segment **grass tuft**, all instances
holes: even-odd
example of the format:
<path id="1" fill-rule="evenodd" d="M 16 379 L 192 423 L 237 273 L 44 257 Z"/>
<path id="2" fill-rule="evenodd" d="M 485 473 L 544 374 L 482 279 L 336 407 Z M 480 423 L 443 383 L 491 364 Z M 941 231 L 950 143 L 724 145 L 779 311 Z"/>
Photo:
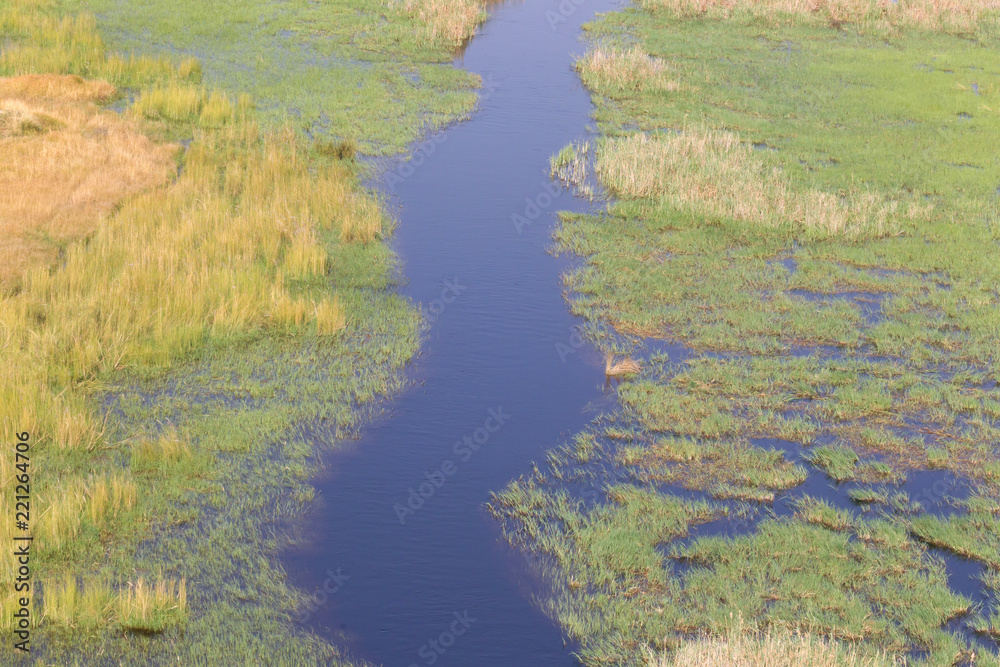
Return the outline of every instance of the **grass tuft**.
<path id="1" fill-rule="evenodd" d="M 342 220 L 340 236 L 341 241 L 348 243 L 353 242 L 369 243 L 381 237 L 383 225 L 383 214 L 377 203 L 368 196 L 359 195 L 352 198 L 353 204 L 345 214 Z"/>
<path id="2" fill-rule="evenodd" d="M 318 141 L 314 144 L 314 148 L 318 154 L 328 157 L 332 157 L 338 160 L 353 160 L 356 156 L 359 150 L 357 142 L 352 139 L 344 139 L 336 142 L 328 141 Z"/>
<path id="3" fill-rule="evenodd" d="M 482 3 L 478 0 L 403 0 L 402 5 L 405 12 L 415 17 L 424 25 L 425 33 L 431 40 L 457 47 L 475 34 L 476 26 L 486 18 Z"/>
<path id="4" fill-rule="evenodd" d="M 592 88 L 598 87 L 610 92 L 612 96 L 619 95 L 628 91 L 643 90 L 676 91 L 680 85 L 668 76 L 669 70 L 663 60 L 652 57 L 635 46 L 629 49 L 622 49 L 611 46 L 600 46 L 592 49 L 582 58 L 575 65 L 585 83 Z"/>
<path id="5" fill-rule="evenodd" d="M 155 584 L 147 583 L 142 577 L 119 593 L 118 602 L 118 621 L 123 628 L 134 631 L 149 633 L 159 633 L 170 627 L 184 622 L 187 612 L 187 595 L 185 578 L 178 580 L 159 578 Z"/>
<path id="6" fill-rule="evenodd" d="M 0 175 L 0 250 L 7 259 L 0 270 L 0 287 L 19 284 L 28 267 L 51 265 L 63 245 L 90 233 L 107 213 L 128 196 L 164 183 L 174 171 L 175 146 L 155 144 L 140 133 L 135 124 L 100 110 L 93 104 L 112 94 L 114 89 L 102 81 L 93 82 L 70 76 L 51 77 L 0 78 L 0 163 L 5 165 Z"/>
<path id="7" fill-rule="evenodd" d="M 607 377 L 624 377 L 638 374 L 641 370 L 640 364 L 631 358 L 616 359 L 614 354 L 609 352 L 605 356 L 605 372 Z"/>

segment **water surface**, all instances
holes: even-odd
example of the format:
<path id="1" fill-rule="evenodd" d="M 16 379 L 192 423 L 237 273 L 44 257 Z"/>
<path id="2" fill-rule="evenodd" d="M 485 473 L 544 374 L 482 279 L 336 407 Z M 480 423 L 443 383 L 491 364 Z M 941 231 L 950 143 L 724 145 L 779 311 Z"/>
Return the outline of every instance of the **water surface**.
<path id="1" fill-rule="evenodd" d="M 392 403 L 388 418 L 371 426 L 357 446 L 331 454 L 318 487 L 321 501 L 306 527 L 314 542 L 284 558 L 292 583 L 312 592 L 338 571 L 347 578 L 306 621 L 315 631 L 333 638 L 343 631 L 351 654 L 385 665 L 432 664 L 494 666 L 577 664 L 559 629 L 531 603 L 537 585 L 500 537 L 484 506 L 490 494 L 531 469 L 547 450 L 583 428 L 611 400 L 604 388 L 603 364 L 571 334 L 583 321 L 568 314 L 559 276 L 567 264 L 547 253 L 557 210 L 586 210 L 590 204 L 556 188 L 547 176 L 549 157 L 567 143 L 584 137 L 592 107 L 571 63 L 584 50 L 579 25 L 618 5 L 613 0 L 543 1 L 499 5 L 455 64 L 481 75 L 486 85 L 475 116 L 426 141 L 421 157 L 381 180 L 398 209 L 399 224 L 394 241 L 406 282 L 401 291 L 431 314 L 427 339 L 410 370 L 415 385 Z"/>

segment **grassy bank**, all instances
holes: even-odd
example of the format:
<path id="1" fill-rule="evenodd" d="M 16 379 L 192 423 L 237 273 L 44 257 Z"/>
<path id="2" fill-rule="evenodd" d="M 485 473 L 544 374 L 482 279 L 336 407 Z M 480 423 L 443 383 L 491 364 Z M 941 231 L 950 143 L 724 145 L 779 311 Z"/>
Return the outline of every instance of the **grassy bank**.
<path id="1" fill-rule="evenodd" d="M 581 645 L 585 664 L 646 664 L 662 651 L 681 662 L 701 650 L 688 643 L 705 633 L 729 638 L 737 624 L 747 633 L 801 631 L 914 662 L 996 664 L 998 509 L 1000 505 L 1000 394 L 995 354 L 1000 337 L 996 156 L 989 139 L 998 131 L 997 7 L 989 3 L 898 2 L 648 2 L 590 24 L 591 48 L 576 65 L 594 96 L 600 138 L 565 149 L 552 163 L 557 174 L 586 186 L 591 171 L 613 201 L 597 215 L 563 215 L 557 246 L 585 260 L 565 277 L 573 311 L 588 320 L 592 341 L 619 359 L 630 355 L 636 362 L 617 389 L 620 408 L 550 455 L 546 465 L 497 494 L 492 504 L 512 541 L 537 554 L 553 588 L 546 608 Z M 949 574 L 946 559 L 958 556 L 979 563 L 971 589 Z M 684 362 L 647 351 L 660 339 L 692 351 Z M 597 489 L 600 502 L 582 502 L 589 489 Z"/>
<path id="2" fill-rule="evenodd" d="M 406 79 L 410 87 L 391 90 L 396 106 L 381 106 L 375 88 L 349 98 L 372 104 L 371 126 L 333 122 L 321 138 L 275 120 L 285 112 L 257 110 L 254 90 L 211 88 L 196 59 L 109 50 L 92 16 L 59 2 L 12 2 L 0 7 L 0 117 L 6 265 L 0 311 L 3 331 L 0 421 L 9 450 L 0 460 L 4 515 L 14 518 L 14 487 L 30 474 L 30 529 L 2 523 L 0 626 L 9 637 L 20 602 L 12 538 L 31 533 L 32 658 L 51 664 L 251 664 L 340 664 L 338 651 L 293 623 L 306 595 L 287 587 L 274 555 L 290 538 L 280 527 L 294 521 L 313 498 L 308 480 L 318 464 L 315 442 L 353 436 L 378 399 L 402 388 L 400 369 L 418 347 L 419 311 L 394 293 L 395 260 L 384 241 L 392 226 L 374 196 L 360 188 L 356 149 L 393 152 L 424 129 L 469 112 L 477 81 L 439 64 L 482 16 L 476 7 L 463 5 L 460 20 L 434 3 L 407 3 L 371 34 L 400 46 L 396 60 L 379 62 L 376 81 Z M 370 69 L 355 61 L 323 75 L 331 87 L 351 84 Z M 28 472 L 14 464 L 16 433 L 31 443 Z M 311 18 L 310 29 L 343 28 L 326 15 Z M 348 97 L 330 98 L 327 111 L 338 117 Z M 378 7 L 343 5 L 340 11 L 378 13 Z M 7 642 L 3 660 L 24 659 Z M 408 73 L 427 69 L 425 81 L 409 81 Z"/>

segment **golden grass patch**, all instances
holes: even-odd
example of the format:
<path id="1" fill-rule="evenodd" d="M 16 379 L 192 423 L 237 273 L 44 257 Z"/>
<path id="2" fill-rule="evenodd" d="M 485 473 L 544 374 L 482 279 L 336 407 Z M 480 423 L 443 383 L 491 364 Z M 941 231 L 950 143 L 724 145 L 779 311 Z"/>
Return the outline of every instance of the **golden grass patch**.
<path id="1" fill-rule="evenodd" d="M 71 102 L 105 102 L 111 100 L 117 92 L 114 86 L 103 80 L 87 80 L 75 75 L 41 74 L 29 74 L 20 76 L 0 78 L 0 99 L 17 98 L 28 100 L 42 98 L 58 101 Z"/>
<path id="2" fill-rule="evenodd" d="M 97 108 L 91 101 L 105 99 L 114 94 L 114 89 L 104 81 L 88 82 L 78 77 L 34 75 L 0 79 L 0 251 L 6 259 L 0 271 L 0 284 L 15 284 L 30 265 L 52 263 L 61 245 L 92 232 L 101 218 L 127 196 L 166 182 L 174 170 L 175 145 L 158 145 L 142 135 L 132 123 Z"/>
<path id="3" fill-rule="evenodd" d="M 346 326 L 346 315 L 343 307 L 336 296 L 332 299 L 325 298 L 316 304 L 314 311 L 314 316 L 317 327 L 317 332 L 321 335 L 332 335 L 337 333 Z"/>
<path id="4" fill-rule="evenodd" d="M 477 26 L 485 17 L 481 0 L 403 0 L 403 10 L 416 18 L 425 25 L 427 35 L 433 40 L 440 40 L 457 46 L 474 35 Z"/>
<path id="5" fill-rule="evenodd" d="M 790 224 L 823 233 L 853 236 L 882 236 L 896 232 L 899 219 L 896 202 L 885 202 L 871 193 L 856 192 L 841 196 L 815 190 L 800 191 L 793 188 L 779 170 L 764 163 L 733 132 L 688 128 L 681 132 L 649 136 L 641 134 L 607 140 L 601 145 L 596 162 L 597 175 L 613 195 L 637 198 L 662 198 L 676 207 L 703 215 L 774 227 Z M 908 214 L 920 213 L 911 209 Z"/>
<path id="6" fill-rule="evenodd" d="M 886 667 L 896 664 L 880 654 L 865 656 L 855 650 L 814 635 L 782 632 L 748 635 L 734 631 L 728 638 L 706 638 L 685 643 L 670 657 L 665 656 L 652 659 L 649 663 L 654 667 Z"/>
<path id="7" fill-rule="evenodd" d="M 612 89 L 620 91 L 626 90 L 653 89 L 672 91 L 679 89 L 679 83 L 670 79 L 668 67 L 662 59 L 650 56 L 637 47 L 626 49 L 602 46 L 592 49 L 582 58 L 577 61 L 576 66 L 589 87 L 603 90 Z"/>
<path id="8" fill-rule="evenodd" d="M 78 383 L 136 362 L 163 366 L 198 346 L 208 334 L 224 335 L 289 321 L 278 305 L 295 301 L 284 286 L 284 274 L 313 275 L 329 262 L 321 235 L 349 237 L 351 209 L 365 195 L 355 192 L 350 172 L 338 164 L 314 168 L 299 150 L 292 130 L 264 135 L 253 121 L 242 119 L 218 129 L 199 129 L 186 155 L 184 172 L 170 186 L 151 189 L 128 199 L 99 225 L 86 243 L 68 244 L 63 262 L 55 271 L 39 264 L 24 273 L 20 290 L 0 296 L 0 360 L 6 379 L 0 386 L 0 427 L 10 442 L 14 431 L 31 433 L 32 461 L 61 462 L 61 457 L 120 445 L 106 441 L 104 424 L 84 398 Z M 126 470 L 92 477 L 79 474 L 40 477 L 32 487 L 32 530 L 38 552 L 45 555 L 64 549 L 92 525 L 100 529 L 138 503 L 139 479 Z M 158 594 L 155 585 L 136 586 L 120 611 L 125 626 L 154 630 L 175 618 L 181 595 L 175 583 L 169 593 Z M 314 323 L 319 334 L 332 335 L 347 325 L 346 311 L 335 296 L 293 307 L 292 318 Z M 137 445 L 138 470 L 184 460 L 190 450 L 183 438 L 168 431 L 154 442 Z M 0 456 L 0 510 L 13 517 L 13 461 Z M 0 552 L 0 586 L 15 580 L 17 563 L 12 551 Z M 0 616 L 8 620 L 17 600 L 0 598 Z M 381 221 L 376 202 L 370 198 L 366 219 Z M 12 522 L 0 523 L 0 541 L 12 537 Z M 60 167 L 48 161 L 38 161 L 39 169 Z M 88 114 L 71 103 L 69 113 Z M 54 178 L 42 170 L 37 176 L 43 181 Z"/>
<path id="9" fill-rule="evenodd" d="M 867 24 L 883 28 L 906 26 L 932 30 L 963 32 L 974 30 L 987 13 L 1000 10 L 1000 0 L 639 0 L 645 9 L 666 11 L 684 17 L 730 18 L 741 15 L 762 18 L 777 19 L 781 17 L 801 16 L 825 22 Z"/>

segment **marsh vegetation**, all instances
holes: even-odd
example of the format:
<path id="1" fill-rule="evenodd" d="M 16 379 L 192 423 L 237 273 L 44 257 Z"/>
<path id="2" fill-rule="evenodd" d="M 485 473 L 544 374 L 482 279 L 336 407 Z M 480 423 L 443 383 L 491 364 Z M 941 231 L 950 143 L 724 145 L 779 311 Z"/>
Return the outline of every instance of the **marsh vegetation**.
<path id="1" fill-rule="evenodd" d="M 996 158 L 989 139 L 997 132 L 997 7 L 992 3 L 892 2 L 649 2 L 604 17 L 589 26 L 592 47 L 576 64 L 593 96 L 601 136 L 592 141 L 593 162 L 571 167 L 578 174 L 591 167 L 611 201 L 597 215 L 563 214 L 556 238 L 558 248 L 585 259 L 564 277 L 572 310 L 587 319 L 590 340 L 610 353 L 635 357 L 641 370 L 615 389 L 620 405 L 496 496 L 491 504 L 512 543 L 533 553 L 552 588 L 541 604 L 579 644 L 584 664 L 662 664 L 711 664 L 724 655 L 735 664 L 783 664 L 775 652 L 817 649 L 816 663 L 995 664 L 1000 490 L 1000 393 L 994 359 L 1000 330 Z M 553 172 L 567 174 L 579 152 L 571 146 L 553 160 Z M 684 359 L 653 351 L 663 341 L 691 351 Z M 975 563 L 970 583 L 955 578 L 958 558 Z"/>
<path id="2" fill-rule="evenodd" d="M 316 451 L 304 439 L 304 424 L 332 440 L 352 435 L 373 401 L 402 387 L 401 367 L 417 348 L 419 312 L 392 291 L 395 259 L 384 242 L 392 224 L 376 197 L 360 186 L 355 150 L 394 152 L 419 132 L 429 110 L 440 125 L 470 109 L 476 80 L 437 63 L 482 20 L 477 4 L 464 7 L 459 21 L 434 3 L 409 3 L 380 34 L 403 44 L 395 60 L 378 66 L 398 80 L 417 70 L 428 78 L 397 92 L 406 108 L 370 132 L 334 122 L 325 141 L 292 126 L 282 112 L 258 111 L 259 89 L 216 86 L 204 80 L 201 64 L 190 56 L 118 53 L 108 48 L 91 13 L 74 13 L 74 2 L 9 2 L 0 9 L 0 205 L 5 259 L 0 310 L 3 332 L 0 422 L 8 443 L 16 432 L 30 432 L 32 449 L 33 647 L 46 662 L 89 664 L 92 660 L 245 664 L 267 653 L 284 664 L 340 663 L 339 651 L 291 622 L 303 596 L 286 586 L 274 553 L 290 539 L 275 526 L 298 515 L 313 496 L 307 480 L 316 467 Z M 0 556 L 0 628 L 11 629 L 17 563 L 10 548 Z M 0 508 L 13 517 L 14 461 L 0 456 Z M 352 86 L 365 68 L 353 64 L 333 74 L 334 84 Z M 0 541 L 11 545 L 12 526 L 4 521 Z M 172 26 L 159 24 L 153 32 L 163 39 Z M 314 28 L 337 27 L 315 17 Z"/>

